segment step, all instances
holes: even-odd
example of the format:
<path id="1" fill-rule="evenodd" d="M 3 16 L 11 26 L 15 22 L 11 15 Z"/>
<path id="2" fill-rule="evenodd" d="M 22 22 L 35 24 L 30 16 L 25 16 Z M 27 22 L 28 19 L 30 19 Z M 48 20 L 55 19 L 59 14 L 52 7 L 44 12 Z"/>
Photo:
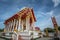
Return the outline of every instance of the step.
<path id="1" fill-rule="evenodd" d="M 30 40 L 31 38 L 30 34 L 28 33 L 30 32 L 21 32 L 19 33 L 18 33 L 21 37 L 23 40 Z"/>

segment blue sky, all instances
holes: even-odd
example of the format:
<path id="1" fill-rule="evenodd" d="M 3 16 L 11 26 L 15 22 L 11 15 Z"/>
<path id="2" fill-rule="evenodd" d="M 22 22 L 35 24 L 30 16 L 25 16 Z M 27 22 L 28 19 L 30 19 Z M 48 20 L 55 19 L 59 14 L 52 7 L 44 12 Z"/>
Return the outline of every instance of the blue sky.
<path id="1" fill-rule="evenodd" d="M 42 30 L 47 27 L 52 27 L 53 29 L 52 21 L 51 20 L 51 16 L 55 16 L 57 20 L 58 25 L 60 26 L 60 17 L 59 19 L 60 15 L 60 0 L 0 0 L 0 28 L 4 28 L 4 24 L 3 24 L 5 20 L 12 16 L 18 12 L 19 12 L 21 8 L 26 7 L 28 7 L 33 8 L 37 21 L 36 23 L 35 21 L 35 26 L 41 27 L 39 28 Z"/>

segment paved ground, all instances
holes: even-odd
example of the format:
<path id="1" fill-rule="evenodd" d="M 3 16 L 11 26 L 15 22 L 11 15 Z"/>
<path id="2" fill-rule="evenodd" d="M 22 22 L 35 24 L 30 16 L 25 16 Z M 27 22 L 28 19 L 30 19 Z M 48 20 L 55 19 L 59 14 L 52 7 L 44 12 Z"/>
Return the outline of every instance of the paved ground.
<path id="1" fill-rule="evenodd" d="M 6 40 L 1 38 L 0 38 L 0 40 Z"/>
<path id="2" fill-rule="evenodd" d="M 38 38 L 40 39 L 36 39 L 39 40 L 52 40 L 52 38 Z M 1 38 L 0 38 L 0 40 L 6 40 Z"/>
<path id="3" fill-rule="evenodd" d="M 54 40 L 51 38 L 38 38 L 40 39 L 36 39 L 39 40 Z"/>
<path id="4" fill-rule="evenodd" d="M 1 38 L 0 38 L 0 40 L 6 40 Z M 0 35 L 1 37 L 1 33 L 0 31 Z"/>

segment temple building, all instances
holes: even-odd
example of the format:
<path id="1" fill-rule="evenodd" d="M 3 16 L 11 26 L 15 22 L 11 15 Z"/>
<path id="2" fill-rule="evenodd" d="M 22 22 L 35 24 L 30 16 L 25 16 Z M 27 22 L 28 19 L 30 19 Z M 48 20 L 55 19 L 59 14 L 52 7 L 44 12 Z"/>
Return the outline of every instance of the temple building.
<path id="1" fill-rule="evenodd" d="M 7 32 L 14 32 L 23 31 L 27 31 L 35 29 L 34 28 L 34 22 L 36 22 L 36 19 L 34 15 L 33 9 L 29 8 L 26 8 L 22 10 L 8 19 L 4 21 L 6 22 L 3 24 L 5 24 L 5 28 L 4 31 Z"/>
<path id="2" fill-rule="evenodd" d="M 36 19 L 32 8 L 25 8 L 20 11 L 11 17 L 9 19 L 5 20 L 4 24 L 5 24 L 4 32 L 14 32 L 17 33 L 17 35 L 24 35 L 27 36 L 27 35 L 30 35 L 31 36 L 30 34 L 31 34 L 32 31 L 35 31 L 35 26 L 34 26 L 34 23 L 36 22 Z M 17 36 L 19 40 L 19 37 Z M 35 35 L 35 36 L 37 36 Z M 34 32 L 33 32 L 34 33 Z M 36 32 L 35 32 L 36 33 Z M 26 38 L 25 38 L 26 39 Z M 16 39 L 17 40 L 17 39 Z"/>

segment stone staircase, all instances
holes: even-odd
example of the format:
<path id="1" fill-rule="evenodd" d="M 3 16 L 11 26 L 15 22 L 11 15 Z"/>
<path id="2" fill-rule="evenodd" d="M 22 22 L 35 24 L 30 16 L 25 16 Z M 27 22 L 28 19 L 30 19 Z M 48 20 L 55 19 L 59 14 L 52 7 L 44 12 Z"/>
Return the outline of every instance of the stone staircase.
<path id="1" fill-rule="evenodd" d="M 31 34 L 32 32 L 23 31 L 25 32 L 20 32 L 13 34 L 12 38 L 14 39 L 12 40 L 31 40 L 32 36 Z M 37 38 L 38 36 L 36 32 L 33 32 L 34 35 L 33 34 L 33 38 Z"/>
<path id="2" fill-rule="evenodd" d="M 30 40 L 31 38 L 30 34 L 28 33 L 30 32 L 22 32 L 18 33 L 18 40 L 19 40 L 20 37 L 21 40 Z M 21 39 L 21 38 L 22 38 L 23 39 Z"/>
<path id="3" fill-rule="evenodd" d="M 31 38 L 30 34 L 28 33 L 30 32 L 20 32 L 18 33 L 14 33 L 12 36 L 13 40 L 30 40 Z"/>

